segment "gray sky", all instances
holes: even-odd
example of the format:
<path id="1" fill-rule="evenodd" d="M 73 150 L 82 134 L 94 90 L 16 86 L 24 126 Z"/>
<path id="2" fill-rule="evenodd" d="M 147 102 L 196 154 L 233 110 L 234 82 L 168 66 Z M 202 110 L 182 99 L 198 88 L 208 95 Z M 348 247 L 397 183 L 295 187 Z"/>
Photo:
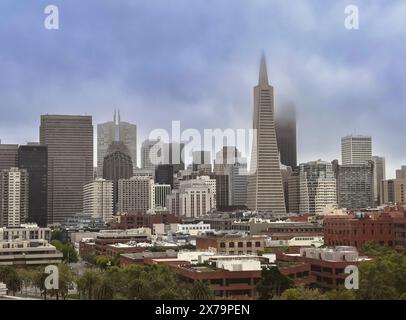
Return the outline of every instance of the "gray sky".
<path id="1" fill-rule="evenodd" d="M 403 24 L 406 13 L 406 1 L 378 0 L 374 1 L 272 0 L 85 0 L 36 0 L 2 0 L 0 4 L 0 137 L 4 143 L 21 143 L 37 140 L 40 113 L 91 114 L 95 124 L 112 119 L 114 107 L 120 107 L 123 120 L 137 123 L 139 130 L 140 143 L 154 128 L 170 128 L 172 120 L 180 120 L 183 128 L 250 128 L 252 123 L 252 87 L 257 83 L 260 53 L 264 51 L 267 57 L 269 78 L 275 90 L 277 107 L 285 100 L 292 100 L 298 108 L 298 161 L 340 159 L 340 137 L 351 133 L 373 135 L 373 155 L 386 156 L 388 177 L 393 177 L 395 169 L 406 162 L 404 131 L 406 120 L 405 77 L 406 63 L 406 29 Z M 344 9 L 348 2 L 358 5 L 360 12 L 360 29 L 352 32 L 344 28 Z M 60 13 L 60 31 L 45 30 L 43 23 L 45 18 L 44 7 L 50 3 L 58 5 Z"/>

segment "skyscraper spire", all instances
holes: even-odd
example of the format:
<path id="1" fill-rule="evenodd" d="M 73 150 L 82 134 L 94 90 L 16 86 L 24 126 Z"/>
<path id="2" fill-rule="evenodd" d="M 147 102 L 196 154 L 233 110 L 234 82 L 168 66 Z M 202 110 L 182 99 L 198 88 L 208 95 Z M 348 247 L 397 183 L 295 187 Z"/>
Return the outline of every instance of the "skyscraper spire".
<path id="1" fill-rule="evenodd" d="M 269 85 L 267 72 L 267 68 L 265 55 L 266 54 L 262 53 L 260 65 L 259 80 L 259 81 L 258 85 L 262 86 L 265 85 Z"/>
<path id="2" fill-rule="evenodd" d="M 114 122 L 115 130 L 115 140 L 116 142 L 120 141 L 120 112 L 118 108 L 118 120 L 116 117 L 116 109 L 115 112 Z"/>
<path id="3" fill-rule="evenodd" d="M 262 54 L 258 87 L 254 87 L 254 102 L 253 129 L 257 131 L 254 135 L 252 149 L 250 174 L 248 178 L 248 188 L 247 206 L 249 209 L 261 212 L 270 212 L 273 214 L 286 214 L 284 194 L 279 159 L 279 155 L 275 130 L 274 113 L 274 96 L 273 87 L 269 85 L 267 74 L 265 57 Z"/>

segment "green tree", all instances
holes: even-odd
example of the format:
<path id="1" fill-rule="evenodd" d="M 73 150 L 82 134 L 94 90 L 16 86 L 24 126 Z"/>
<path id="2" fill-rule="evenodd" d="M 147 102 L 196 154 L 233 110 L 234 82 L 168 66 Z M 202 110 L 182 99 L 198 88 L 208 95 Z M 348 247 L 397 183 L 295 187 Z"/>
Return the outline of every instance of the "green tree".
<path id="1" fill-rule="evenodd" d="M 291 288 L 284 291 L 280 296 L 274 297 L 274 300 L 327 300 L 327 298 L 320 292 L 316 289 L 307 289 L 303 287 L 299 287 L 295 288 Z"/>
<path id="2" fill-rule="evenodd" d="M 191 290 L 191 298 L 194 300 L 210 300 L 214 298 L 214 294 L 210 287 L 209 286 L 208 282 L 198 280 L 200 281 L 195 281 Z"/>
<path id="3" fill-rule="evenodd" d="M 48 291 L 45 285 L 45 279 L 47 278 L 48 274 L 46 274 L 42 268 L 41 268 L 34 270 L 33 282 L 34 286 L 40 290 L 41 294 L 44 298 L 46 301 L 47 299 Z"/>
<path id="4" fill-rule="evenodd" d="M 111 263 L 110 259 L 106 256 L 100 255 L 101 256 L 96 256 L 95 260 L 96 264 L 99 268 L 103 270 L 107 269 L 107 267 L 111 265 Z"/>
<path id="5" fill-rule="evenodd" d="M 2 267 L 0 270 L 0 282 L 4 282 L 6 285 L 9 291 L 15 296 L 16 292 L 20 291 L 22 287 L 22 282 L 21 278 L 19 274 L 14 267 L 6 266 L 7 267 Z"/>
<path id="6" fill-rule="evenodd" d="M 87 297 L 86 298 L 90 300 L 94 299 L 94 294 L 100 280 L 100 275 L 99 273 L 94 271 L 88 270 L 79 278 L 77 283 L 79 292 L 83 295 Z"/>
<path id="7" fill-rule="evenodd" d="M 256 291 L 258 295 L 258 300 L 267 300 L 271 299 L 275 296 L 279 296 L 283 292 L 288 289 L 293 287 L 294 284 L 292 280 L 286 276 L 282 274 L 276 266 L 266 267 L 262 269 L 261 278 L 258 282 L 256 286 Z"/>
<path id="8" fill-rule="evenodd" d="M 106 278 L 106 274 L 101 281 L 99 283 L 96 288 L 95 292 L 95 296 L 96 300 L 113 300 L 114 294 L 114 288 L 110 280 Z"/>
<path id="9" fill-rule="evenodd" d="M 63 263 L 58 266 L 59 274 L 59 288 L 57 291 L 57 296 L 58 300 L 60 295 L 64 301 L 65 300 L 69 293 L 69 288 L 74 285 L 75 276 L 68 264 L 64 263 Z"/>
<path id="10" fill-rule="evenodd" d="M 64 238 L 62 230 L 58 229 L 54 229 L 51 234 L 51 241 L 56 240 L 57 240 L 63 243 L 64 242 L 63 240 Z"/>
<path id="11" fill-rule="evenodd" d="M 22 286 L 25 290 L 25 294 L 28 295 L 28 288 L 34 284 L 34 270 L 26 268 L 18 268 L 17 271 L 21 280 L 22 284 Z"/>
<path id="12" fill-rule="evenodd" d="M 54 246 L 55 246 L 58 251 L 62 252 L 64 261 L 70 263 L 74 263 L 78 261 L 78 256 L 76 251 L 71 243 L 65 244 L 58 240 L 54 240 L 50 243 Z"/>
<path id="13" fill-rule="evenodd" d="M 325 292 L 324 296 L 329 300 L 356 300 L 357 298 L 356 291 L 354 290 L 340 289 L 342 290 L 334 290 Z"/>

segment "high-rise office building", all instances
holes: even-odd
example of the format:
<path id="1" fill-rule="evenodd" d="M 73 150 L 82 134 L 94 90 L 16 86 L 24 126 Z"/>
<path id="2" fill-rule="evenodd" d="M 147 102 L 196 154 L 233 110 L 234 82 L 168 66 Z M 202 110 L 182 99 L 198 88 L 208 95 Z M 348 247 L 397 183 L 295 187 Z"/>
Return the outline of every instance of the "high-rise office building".
<path id="1" fill-rule="evenodd" d="M 171 186 L 168 184 L 154 184 L 153 187 L 154 207 L 155 208 L 157 208 L 162 207 L 162 208 L 166 207 L 166 202 L 167 196 L 171 194 Z"/>
<path id="2" fill-rule="evenodd" d="M 169 164 L 164 164 L 166 165 L 158 165 L 155 170 L 155 182 L 159 184 L 169 184 L 173 189 L 174 187 L 174 170 L 173 165 Z"/>
<path id="3" fill-rule="evenodd" d="M 216 157 L 214 161 L 214 170 L 213 168 L 214 173 L 219 174 L 224 174 L 226 170 L 226 167 L 229 166 L 233 165 L 238 162 L 241 157 L 241 152 L 234 146 L 224 146 L 221 150 L 216 153 Z"/>
<path id="4" fill-rule="evenodd" d="M 348 135 L 348 136 L 341 138 L 342 165 L 357 164 L 362 164 L 368 161 L 372 161 L 372 139 L 370 136 L 358 135 Z"/>
<path id="5" fill-rule="evenodd" d="M 110 146 L 104 159 L 103 166 L 103 179 L 109 180 L 113 182 L 113 211 L 116 212 L 117 210 L 118 196 L 118 181 L 121 179 L 130 179 L 133 175 L 133 165 L 131 157 L 128 149 L 125 144 L 121 141 L 117 140 L 112 142 Z"/>
<path id="6" fill-rule="evenodd" d="M 0 226 L 14 227 L 18 227 L 23 223 L 24 223 L 28 215 L 29 187 L 28 179 L 29 179 L 27 170 L 14 167 L 0 171 Z"/>
<path id="7" fill-rule="evenodd" d="M 170 143 L 164 143 L 162 149 L 162 164 L 168 164 L 173 165 L 173 169 L 174 173 L 175 174 L 181 170 L 185 170 L 185 163 L 184 165 L 185 156 L 184 151 L 185 143 L 172 142 Z"/>
<path id="8" fill-rule="evenodd" d="M 213 180 L 215 180 L 215 204 L 216 208 L 220 209 L 223 208 L 228 207 L 230 203 L 229 198 L 230 193 L 229 190 L 229 176 L 225 174 L 215 174 L 213 173 L 208 176 Z"/>
<path id="9" fill-rule="evenodd" d="M 178 216 L 191 217 L 198 217 L 207 213 L 215 208 L 214 201 L 213 187 L 204 180 L 206 179 L 194 179 L 182 181 L 180 183 L 179 189 L 173 190 L 171 194 L 167 196 L 168 209 L 170 213 Z"/>
<path id="10" fill-rule="evenodd" d="M 332 163 L 319 160 L 300 164 L 299 169 L 299 186 L 300 190 L 299 213 L 323 213 L 328 207 L 337 207 L 336 185 L 336 181 Z"/>
<path id="11" fill-rule="evenodd" d="M 193 151 L 192 154 L 192 160 L 193 158 L 192 166 L 192 170 L 195 171 L 199 172 L 201 174 L 208 175 L 212 173 L 211 155 L 211 151 Z"/>
<path id="12" fill-rule="evenodd" d="M 62 223 L 68 218 L 83 211 L 83 186 L 93 179 L 93 128 L 91 116 L 51 115 L 42 115 L 40 129 L 40 144 L 48 146 L 48 223 Z"/>
<path id="13" fill-rule="evenodd" d="M 284 165 L 292 168 L 297 166 L 297 153 L 296 112 L 295 106 L 291 103 L 286 103 L 276 110 L 276 121 L 275 119 L 277 141 L 280 158 L 280 162 Z"/>
<path id="14" fill-rule="evenodd" d="M 386 172 L 385 157 L 374 156 L 373 155 L 372 160 L 374 164 L 374 203 L 375 205 L 379 205 L 381 201 L 381 192 L 380 188 L 381 184 L 381 181 L 386 180 Z"/>
<path id="15" fill-rule="evenodd" d="M 374 206 L 374 166 L 372 161 L 369 161 L 363 164 L 339 165 L 336 159 L 333 163 L 333 169 L 335 173 L 337 190 L 337 200 L 339 208 L 352 209 L 358 209 L 372 207 Z"/>
<path id="16" fill-rule="evenodd" d="M 381 205 L 386 204 L 404 203 L 406 200 L 406 179 L 388 179 L 390 180 L 385 180 L 381 181 L 381 194 L 382 196 L 381 201 Z"/>
<path id="17" fill-rule="evenodd" d="M 240 161 L 226 167 L 224 172 L 228 177 L 229 199 L 229 206 L 246 206 L 247 202 L 247 193 L 248 177 L 247 162 L 243 157 L 238 160 Z"/>
<path id="18" fill-rule="evenodd" d="M 17 167 L 18 165 L 18 145 L 16 144 L 1 144 L 0 142 L 0 171 L 4 169 L 9 169 L 12 167 Z"/>
<path id="19" fill-rule="evenodd" d="M 142 143 L 141 150 L 141 169 L 155 170 L 156 166 L 157 166 L 159 161 L 158 154 L 158 150 L 154 150 L 160 148 L 162 144 L 159 140 L 151 140 L 147 139 Z"/>
<path id="20" fill-rule="evenodd" d="M 283 188 L 284 192 L 285 206 L 288 213 L 289 211 L 289 187 L 288 189 L 289 178 L 292 174 L 293 171 L 291 167 L 281 164 L 281 173 Z"/>
<path id="21" fill-rule="evenodd" d="M 406 166 L 401 166 L 401 168 L 396 170 L 396 179 L 406 179 Z"/>
<path id="22" fill-rule="evenodd" d="M 113 121 L 107 122 L 102 124 L 98 124 L 97 129 L 97 164 L 98 176 L 101 177 L 103 173 L 103 169 L 104 159 L 112 142 L 116 141 L 117 131 L 118 129 L 120 140 L 117 140 L 123 142 L 128 149 L 131 157 L 132 162 L 134 171 L 137 167 L 137 125 L 126 122 L 121 121 L 120 116 L 120 112 L 118 109 L 118 115 L 116 111 L 114 113 L 114 117 Z"/>
<path id="23" fill-rule="evenodd" d="M 27 170 L 29 177 L 29 187 L 28 212 L 27 221 L 35 223 L 42 227 L 46 227 L 47 223 L 48 197 L 48 153 L 47 146 L 36 144 L 27 144 L 19 147 L 18 154 L 18 168 Z"/>
<path id="24" fill-rule="evenodd" d="M 300 209 L 300 171 L 299 167 L 294 167 L 296 168 L 293 168 L 291 173 L 289 177 L 288 178 L 288 204 L 287 211 L 290 213 L 299 213 Z M 307 204 L 307 197 L 304 197 L 304 199 Z M 302 188 L 305 194 L 306 194 L 305 189 L 304 187 Z"/>
<path id="25" fill-rule="evenodd" d="M 97 218 L 101 219 L 105 222 L 111 221 L 113 214 L 113 182 L 103 179 L 97 179 L 87 184 L 83 188 L 83 212 L 86 214 L 90 214 L 93 218 Z"/>
<path id="26" fill-rule="evenodd" d="M 153 191 L 154 181 L 149 177 L 135 176 L 129 179 L 120 179 L 118 183 L 118 208 L 119 212 L 134 211 L 142 211 L 146 212 L 150 209 L 154 208 L 154 204 L 155 200 L 153 195 Z"/>
<path id="27" fill-rule="evenodd" d="M 253 128 L 256 132 L 253 143 L 253 148 L 251 156 L 251 163 L 250 174 L 248 180 L 248 192 L 247 205 L 249 209 L 259 211 L 266 211 L 275 214 L 285 214 L 286 212 L 280 167 L 274 117 L 274 96 L 273 87 L 269 85 L 265 57 L 262 55 L 259 78 L 259 83 L 254 89 L 254 101 Z"/>

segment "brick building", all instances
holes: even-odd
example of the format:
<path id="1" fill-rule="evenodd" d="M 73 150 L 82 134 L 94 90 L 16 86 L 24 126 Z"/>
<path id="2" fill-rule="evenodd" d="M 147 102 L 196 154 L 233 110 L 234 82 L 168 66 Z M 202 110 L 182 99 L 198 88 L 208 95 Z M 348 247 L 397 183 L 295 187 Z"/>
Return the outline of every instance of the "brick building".
<path id="1" fill-rule="evenodd" d="M 345 268 L 350 265 L 358 265 L 360 262 L 370 260 L 369 258 L 359 256 L 358 251 L 353 247 L 344 247 L 326 248 L 301 248 L 299 254 L 288 254 L 280 252 L 276 253 L 276 258 L 279 263 L 284 262 L 293 262 L 302 263 L 308 266 L 310 271 L 310 275 L 313 280 L 311 285 L 322 289 L 329 290 L 339 289 L 343 287 L 345 278 L 349 275 L 345 273 Z"/>
<path id="2" fill-rule="evenodd" d="M 153 229 L 153 224 L 170 224 L 181 223 L 181 219 L 173 214 L 169 214 L 167 211 L 154 214 L 145 213 L 144 211 L 129 211 L 115 216 L 112 225 L 111 223 L 112 228 L 124 230 L 128 229 L 145 227 Z"/>
<path id="3" fill-rule="evenodd" d="M 353 246 L 361 251 L 364 244 L 372 241 L 389 247 L 395 249 L 406 250 L 406 215 L 404 207 L 398 206 L 391 207 L 386 207 L 384 211 L 376 212 L 362 212 L 341 216 L 327 216 L 324 220 L 324 237 L 325 245 L 330 246 L 336 246 L 338 245 Z"/>

